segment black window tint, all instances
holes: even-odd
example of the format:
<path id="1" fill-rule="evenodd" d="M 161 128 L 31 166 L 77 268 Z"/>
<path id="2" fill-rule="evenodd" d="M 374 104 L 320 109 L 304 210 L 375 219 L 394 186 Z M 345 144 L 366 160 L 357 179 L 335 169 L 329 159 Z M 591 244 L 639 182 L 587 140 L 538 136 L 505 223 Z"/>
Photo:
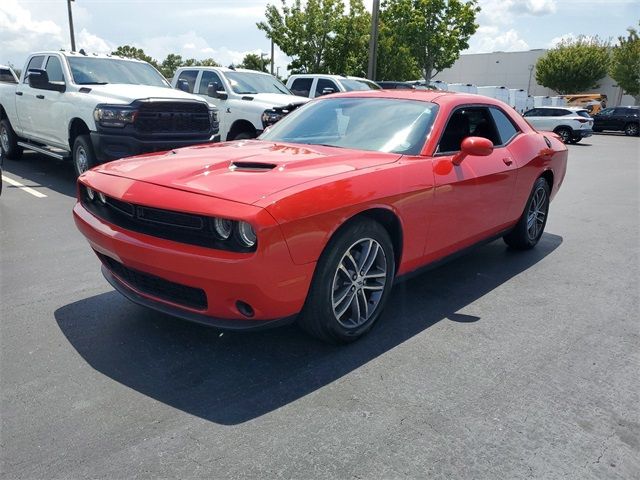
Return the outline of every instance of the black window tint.
<path id="1" fill-rule="evenodd" d="M 310 92 L 313 80 L 312 78 L 297 78 L 293 83 L 291 89 L 292 93 L 299 96 L 308 97 Z"/>
<path id="2" fill-rule="evenodd" d="M 44 56 L 35 56 L 33 57 L 32 57 L 28 64 L 27 69 L 27 74 L 29 70 L 36 69 L 41 69 L 44 60 Z M 25 82 L 23 83 L 27 83 L 27 79 L 28 75 L 25 74 L 24 77 Z"/>
<path id="3" fill-rule="evenodd" d="M 577 114 L 582 117 L 590 119 L 591 117 L 587 111 L 585 110 L 579 110 L 581 111 L 577 111 Z"/>
<path id="4" fill-rule="evenodd" d="M 488 108 L 480 107 L 467 107 L 456 110 L 449 120 L 441 138 L 439 143 L 438 152 L 454 152 L 460 150 L 460 146 L 465 137 L 476 136 L 486 138 L 496 145 L 501 143 Z"/>
<path id="5" fill-rule="evenodd" d="M 327 79 L 321 78 L 317 81 L 315 92 L 315 97 L 320 96 L 323 94 L 323 90 L 326 89 L 332 89 L 334 93 L 339 91 L 336 85 L 333 81 Z"/>
<path id="6" fill-rule="evenodd" d="M 207 95 L 208 91 L 208 87 L 210 83 L 218 83 L 218 91 L 225 91 L 224 86 L 220 78 L 216 72 L 210 71 L 203 71 L 198 92 L 198 93 L 203 95 Z"/>
<path id="7" fill-rule="evenodd" d="M 626 115 L 627 113 L 627 109 L 623 108 L 615 108 L 613 114 L 616 115 Z"/>
<path id="8" fill-rule="evenodd" d="M 500 110 L 496 108 L 491 108 L 490 111 L 498 131 L 501 140 L 498 144 L 502 145 L 507 143 L 518 133 L 518 129 L 514 126 L 510 119 Z"/>
<path id="9" fill-rule="evenodd" d="M 537 109 L 533 109 L 524 113 L 523 117 L 528 117 L 539 116 L 539 110 Z"/>
<path id="10" fill-rule="evenodd" d="M 605 116 L 609 116 L 613 114 L 614 109 L 613 108 L 609 108 L 601 111 L 599 115 Z"/>
<path id="11" fill-rule="evenodd" d="M 60 61 L 57 57 L 51 56 L 47 61 L 46 70 L 48 75 L 49 81 L 54 82 L 64 82 L 64 76 L 61 65 Z"/>
<path id="12" fill-rule="evenodd" d="M 198 75 L 198 70 L 185 70 L 180 73 L 179 76 L 177 85 L 179 85 L 181 81 L 186 81 L 189 87 L 189 93 L 193 93 L 195 89 L 195 85 L 196 79 Z"/>
<path id="13" fill-rule="evenodd" d="M 11 70 L 5 69 L 0 69 L 0 82 L 11 83 L 16 83 L 16 82 L 13 76 L 10 71 Z"/>
<path id="14" fill-rule="evenodd" d="M 563 109 L 555 109 L 554 112 L 553 116 L 564 116 L 571 115 L 574 113 L 569 110 Z"/>

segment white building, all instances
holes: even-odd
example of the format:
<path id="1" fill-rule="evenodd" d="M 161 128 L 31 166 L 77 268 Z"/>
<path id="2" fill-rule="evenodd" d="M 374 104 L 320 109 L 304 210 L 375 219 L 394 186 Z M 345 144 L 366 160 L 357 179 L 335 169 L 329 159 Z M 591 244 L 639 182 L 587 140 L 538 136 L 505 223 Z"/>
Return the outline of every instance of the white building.
<path id="1" fill-rule="evenodd" d="M 515 52 L 497 52 L 481 54 L 463 54 L 452 67 L 436 75 L 433 79 L 449 83 L 470 83 L 478 86 L 503 85 L 511 89 L 523 89 L 533 96 L 556 96 L 557 92 L 537 84 L 535 76 L 535 65 L 538 59 L 547 52 L 543 49 Z M 628 95 L 622 95 L 622 90 L 611 77 L 607 76 L 599 82 L 601 87 L 584 92 L 570 92 L 574 93 L 597 93 L 606 94 L 608 99 L 607 106 L 628 105 L 634 105 L 634 98 Z"/>

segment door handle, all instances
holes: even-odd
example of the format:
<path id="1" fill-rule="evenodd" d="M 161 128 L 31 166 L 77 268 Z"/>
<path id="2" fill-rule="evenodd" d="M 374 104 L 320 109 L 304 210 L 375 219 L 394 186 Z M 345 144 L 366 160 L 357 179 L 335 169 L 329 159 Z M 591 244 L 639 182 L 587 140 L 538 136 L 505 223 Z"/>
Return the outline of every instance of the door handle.
<path id="1" fill-rule="evenodd" d="M 40 95 L 36 95 L 36 98 L 40 99 L 44 99 L 45 97 L 44 95 L 38 94 Z"/>
<path id="2" fill-rule="evenodd" d="M 501 160 L 508 166 L 512 165 L 513 161 L 511 158 L 506 157 Z"/>
<path id="3" fill-rule="evenodd" d="M 16 91 L 15 94 L 19 96 L 22 96 L 23 94 L 23 92 Z"/>

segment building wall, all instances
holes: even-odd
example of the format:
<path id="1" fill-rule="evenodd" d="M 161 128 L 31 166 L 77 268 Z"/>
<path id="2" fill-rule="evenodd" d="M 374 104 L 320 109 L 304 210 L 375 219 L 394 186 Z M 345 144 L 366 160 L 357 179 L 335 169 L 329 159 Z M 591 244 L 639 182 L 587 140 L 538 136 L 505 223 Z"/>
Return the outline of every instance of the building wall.
<path id="1" fill-rule="evenodd" d="M 481 54 L 462 54 L 454 65 L 435 76 L 433 80 L 439 80 L 449 83 L 470 83 L 480 86 L 486 86 L 495 85 L 523 89 L 533 96 L 540 95 L 555 96 L 556 92 L 537 84 L 535 77 L 535 65 L 538 59 L 547 52 L 543 49 L 518 52 L 497 52 Z M 608 76 L 599 82 L 600 87 L 586 92 L 571 92 L 575 93 L 599 93 L 606 94 L 608 99 L 608 106 L 627 105 L 634 105 L 634 98 L 628 95 L 623 96 L 621 90 L 612 78 Z"/>

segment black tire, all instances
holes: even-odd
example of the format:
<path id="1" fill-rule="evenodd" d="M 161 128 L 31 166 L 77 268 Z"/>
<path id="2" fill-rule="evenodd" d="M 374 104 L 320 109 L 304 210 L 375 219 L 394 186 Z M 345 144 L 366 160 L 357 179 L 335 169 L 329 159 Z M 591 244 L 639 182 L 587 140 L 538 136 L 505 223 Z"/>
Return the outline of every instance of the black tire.
<path id="1" fill-rule="evenodd" d="M 7 118 L 0 120 L 0 147 L 2 150 L 5 157 L 14 160 L 18 160 L 22 157 L 23 149 L 17 144 L 18 138 L 9 121 Z"/>
<path id="2" fill-rule="evenodd" d="M 322 340 L 334 343 L 347 343 L 357 340 L 370 330 L 381 314 L 388 299 L 395 274 L 395 264 L 393 246 L 388 233 L 382 225 L 370 219 L 361 218 L 347 224 L 337 232 L 326 247 L 319 260 L 304 308 L 297 323 L 310 334 Z M 347 252 L 355 262 L 350 261 Z"/>
<path id="3" fill-rule="evenodd" d="M 503 238 L 506 244 L 513 248 L 521 250 L 531 249 L 537 244 L 543 233 L 545 228 L 548 215 L 550 199 L 550 187 L 546 180 L 542 177 L 537 179 L 535 183 L 522 215 L 520 219 L 513 229 L 507 234 Z M 534 225 L 529 225 L 535 212 Z M 538 204 L 542 196 L 542 204 Z"/>
<path id="4" fill-rule="evenodd" d="M 582 139 L 582 137 L 575 137 L 573 138 L 571 143 L 574 144 L 575 144 L 579 143 Z"/>
<path id="5" fill-rule="evenodd" d="M 76 176 L 79 176 L 86 171 L 97 165 L 97 161 L 89 135 L 80 135 L 75 139 L 72 151 L 72 160 Z"/>
<path id="6" fill-rule="evenodd" d="M 639 124 L 635 123 L 628 123 L 625 127 L 624 129 L 625 135 L 630 136 L 638 136 L 640 132 L 640 128 Z"/>
<path id="7" fill-rule="evenodd" d="M 256 138 L 256 136 L 251 134 L 250 132 L 242 131 L 234 135 L 234 137 L 230 140 L 240 140 Z"/>
<path id="8" fill-rule="evenodd" d="M 570 129 L 566 127 L 560 127 L 554 130 L 554 132 L 558 135 L 559 135 L 564 144 L 569 144 L 572 138 L 572 133 Z"/>

